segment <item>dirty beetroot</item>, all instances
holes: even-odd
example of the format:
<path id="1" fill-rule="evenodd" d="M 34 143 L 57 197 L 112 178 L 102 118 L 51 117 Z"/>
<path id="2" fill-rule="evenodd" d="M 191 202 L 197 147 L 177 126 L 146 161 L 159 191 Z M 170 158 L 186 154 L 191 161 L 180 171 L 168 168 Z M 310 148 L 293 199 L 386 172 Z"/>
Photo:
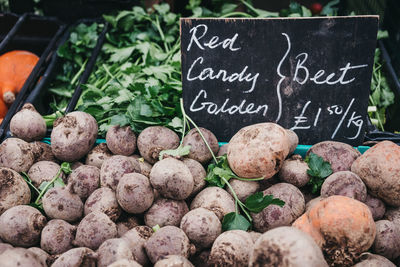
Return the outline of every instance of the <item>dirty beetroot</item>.
<path id="1" fill-rule="evenodd" d="M 395 248 L 400 248 L 400 190 L 393 190 L 399 186 L 400 147 L 388 141 L 379 143 L 362 155 L 352 147 L 342 143 L 327 141 L 315 144 L 304 158 L 293 153 L 298 141 L 293 133 L 274 123 L 262 123 L 248 126 L 238 131 L 227 145 L 220 149 L 216 138 L 209 130 L 195 126 L 178 133 L 162 126 L 151 126 L 140 132 L 135 132 L 128 127 L 111 127 L 106 143 L 95 145 L 98 128 L 96 120 L 88 113 L 74 112 L 57 120 L 52 135 L 55 139 L 49 147 L 15 137 L 6 139 L 0 146 L 0 259 L 6 262 L 10 259 L 25 266 L 70 266 L 170 266 L 177 263 L 186 266 L 349 266 L 371 262 L 396 266 L 399 262 L 400 253 Z"/>

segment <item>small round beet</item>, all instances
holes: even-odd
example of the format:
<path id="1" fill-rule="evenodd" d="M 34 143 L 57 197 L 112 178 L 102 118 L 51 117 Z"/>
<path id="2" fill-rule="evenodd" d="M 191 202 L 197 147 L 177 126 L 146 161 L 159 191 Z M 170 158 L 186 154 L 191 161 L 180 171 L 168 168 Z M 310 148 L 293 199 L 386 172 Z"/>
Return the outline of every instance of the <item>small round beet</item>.
<path id="1" fill-rule="evenodd" d="M 100 144 L 94 147 L 87 155 L 85 163 L 87 165 L 95 166 L 96 167 L 101 168 L 102 165 L 104 161 L 112 156 L 112 154 L 105 143 L 100 143 Z"/>
<path id="2" fill-rule="evenodd" d="M 382 219 L 385 214 L 386 210 L 386 207 L 383 201 L 370 195 L 368 193 L 365 201 L 365 203 L 369 208 L 373 216 L 374 221 L 376 221 Z"/>
<path id="3" fill-rule="evenodd" d="M 367 189 L 365 185 L 361 179 L 358 175 L 350 171 L 339 171 L 334 173 L 327 177 L 322 185 L 321 190 L 321 197 L 328 197 L 334 195 L 340 195 L 350 197 L 362 202 L 364 202 L 367 196 Z"/>
<path id="4" fill-rule="evenodd" d="M 34 162 L 34 155 L 32 152 L 30 144 L 20 139 L 16 138 L 9 138 L 1 143 L 0 148 L 0 167 L 5 167 L 10 168 L 18 172 L 27 172 Z"/>
<path id="5" fill-rule="evenodd" d="M 227 231 L 218 236 L 212 246 L 211 251 L 209 258 L 210 263 L 214 266 L 247 266 L 249 259 L 249 255 L 254 244 L 250 234 L 244 231 L 240 230 L 230 230 L 232 231 Z"/>
<path id="6" fill-rule="evenodd" d="M 152 168 L 152 164 L 151 164 L 148 162 L 142 157 L 138 155 L 133 155 L 129 157 L 129 158 L 139 163 L 140 169 L 141 171 L 139 172 L 147 177 L 149 177 Z"/>
<path id="7" fill-rule="evenodd" d="M 157 225 L 161 227 L 169 225 L 175 226 L 179 226 L 182 218 L 189 210 L 186 202 L 182 201 L 161 198 L 156 200 L 149 210 L 145 213 L 144 218 L 145 224 L 150 227 L 153 227 Z"/>
<path id="8" fill-rule="evenodd" d="M 49 144 L 39 141 L 35 141 L 29 144 L 32 152 L 34 156 L 34 162 L 45 161 L 49 161 L 56 162 L 57 164 L 58 161 L 52 152 L 51 147 Z"/>
<path id="9" fill-rule="evenodd" d="M 118 237 L 122 237 L 126 232 L 132 229 L 137 226 L 141 225 L 140 220 L 136 216 L 125 213 L 122 213 L 116 223 L 118 232 Z"/>
<path id="10" fill-rule="evenodd" d="M 281 207 L 277 205 L 270 205 L 265 208 L 259 213 L 250 213 L 253 219 L 253 223 L 254 229 L 260 232 L 265 232 L 273 228 L 280 226 L 289 226 L 295 220 L 303 214 L 305 209 L 305 202 L 304 197 L 300 190 L 292 184 L 284 183 L 279 183 L 274 185 L 263 191 L 263 195 L 271 195 L 275 198 L 279 198 L 286 203 Z"/>
<path id="11" fill-rule="evenodd" d="M 302 159 L 300 155 L 293 155 L 292 157 L 284 161 L 282 166 L 278 174 L 279 178 L 282 182 L 293 184 L 294 186 L 299 187 L 299 188 L 304 186 L 309 182 L 310 178 L 310 177 L 307 172 L 307 170 L 309 170 L 308 164 Z"/>
<path id="12" fill-rule="evenodd" d="M 125 239 L 119 238 L 113 238 L 107 240 L 101 244 L 97 251 L 98 255 L 97 267 L 105 267 L 114 262 L 121 259 L 134 260 L 133 256 L 128 243 Z"/>
<path id="13" fill-rule="evenodd" d="M 388 220 L 380 220 L 375 222 L 376 226 L 376 236 L 374 242 L 372 246 L 372 251 L 375 253 L 383 256 L 390 260 L 393 260 L 400 256 L 400 234 L 399 230 L 394 223 Z"/>
<path id="14" fill-rule="evenodd" d="M 233 198 L 228 192 L 221 188 L 217 187 L 208 187 L 198 193 L 191 203 L 190 208 L 192 210 L 201 207 L 205 208 L 214 212 L 220 220 L 227 214 L 235 211 L 235 203 Z"/>
<path id="15" fill-rule="evenodd" d="M 72 243 L 73 242 L 76 230 L 76 226 L 74 226 L 65 221 L 57 219 L 53 220 L 49 221 L 42 231 L 41 236 L 41 240 L 40 244 L 41 248 L 50 254 L 54 255 L 63 253 L 73 248 Z"/>
<path id="16" fill-rule="evenodd" d="M 190 146 L 190 152 L 188 156 L 190 158 L 198 161 L 204 165 L 212 159 L 212 155 L 202 138 L 197 129 L 193 127 L 186 135 L 183 140 L 182 146 Z M 217 154 L 219 149 L 218 141 L 214 134 L 210 131 L 204 128 L 199 127 L 200 130 L 211 149 L 214 154 Z"/>
<path id="17" fill-rule="evenodd" d="M 95 267 L 96 265 L 98 255 L 90 249 L 85 247 L 78 247 L 80 248 L 75 248 L 71 249 L 64 253 L 60 255 L 57 259 L 51 266 L 52 267 Z"/>
<path id="18" fill-rule="evenodd" d="M 153 189 L 150 184 L 149 179 L 145 176 L 139 173 L 132 173 L 126 174 L 120 179 L 116 191 L 116 197 L 119 204 L 123 210 L 129 213 L 135 214 L 139 214 L 145 211 L 150 208 L 154 200 L 154 196 Z"/>
<path id="19" fill-rule="evenodd" d="M 104 161 L 101 167 L 100 176 L 100 182 L 102 187 L 109 187 L 115 191 L 119 181 L 125 173 L 131 173 L 135 172 L 140 173 L 140 168 L 139 164 L 133 166 L 133 162 L 128 157 L 120 155 L 114 155 Z"/>
<path id="20" fill-rule="evenodd" d="M 85 203 L 84 208 L 84 212 L 85 216 L 92 212 L 96 211 L 105 213 L 113 221 L 117 220 L 121 214 L 121 209 L 118 204 L 115 192 L 111 189 L 107 187 L 102 187 L 95 190 L 88 198 Z"/>
<path id="21" fill-rule="evenodd" d="M 0 258 L 1 266 L 4 267 L 16 267 L 14 266 L 23 267 L 46 267 L 35 253 L 27 249 L 21 248 L 15 248 L 11 249 L 8 249 L 1 254 L 0 253 Z"/>
<path id="22" fill-rule="evenodd" d="M 46 123 L 42 116 L 38 113 L 33 105 L 27 102 L 11 119 L 10 124 L 10 130 L 13 136 L 17 137 L 25 141 L 30 142 L 36 140 L 41 140 L 46 134 L 47 126 L 46 128 Z"/>
<path id="23" fill-rule="evenodd" d="M 76 194 L 83 200 L 87 199 L 99 186 L 100 182 L 100 169 L 94 166 L 86 165 L 82 165 L 72 171 L 68 178 L 68 183 L 72 191 Z"/>
<path id="24" fill-rule="evenodd" d="M 189 267 L 194 267 L 194 266 L 189 260 L 182 256 L 176 255 L 169 255 L 160 260 L 155 263 L 154 267 L 168 267 L 172 266 Z"/>
<path id="25" fill-rule="evenodd" d="M 147 161 L 152 164 L 159 160 L 159 153 L 164 150 L 176 149 L 179 145 L 180 140 L 178 135 L 173 131 L 165 127 L 159 126 L 151 126 L 143 130 L 139 135 L 137 141 L 137 145 L 141 156 Z"/>
<path id="26" fill-rule="evenodd" d="M 113 154 L 120 155 L 128 156 L 134 153 L 136 149 L 136 137 L 135 135 L 129 126 L 120 127 L 119 125 L 114 125 L 109 128 L 106 135 L 106 142 L 109 149 Z"/>
<path id="27" fill-rule="evenodd" d="M 185 199 L 190 196 L 193 190 L 194 186 L 194 181 L 191 173 L 189 169 L 183 162 L 173 158 L 166 158 L 156 163 L 153 167 L 150 174 L 150 181 L 152 186 L 164 197 L 173 199 L 177 200 L 181 200 Z"/>
<path id="28" fill-rule="evenodd" d="M 228 181 L 235 192 L 240 201 L 245 202 L 246 198 L 252 195 L 260 190 L 260 184 L 256 181 L 248 181 L 236 179 L 232 179 Z M 233 196 L 232 191 L 228 188 L 226 188 L 229 193 Z"/>
<path id="29" fill-rule="evenodd" d="M 164 257 L 170 255 L 179 255 L 187 258 L 194 252 L 194 248 L 190 245 L 189 240 L 185 233 L 179 228 L 174 226 L 165 226 L 156 231 L 148 240 L 145 245 L 145 249 L 148 256 L 151 262 L 155 263 Z"/>
<path id="30" fill-rule="evenodd" d="M 0 217 L 0 238 L 4 241 L 14 246 L 26 247 L 30 247 L 38 244 L 40 237 L 41 232 L 43 228 L 47 222 L 46 218 L 40 213 L 40 211 L 30 206 L 24 205 L 20 205 L 11 208 L 5 211 Z"/>
<path id="31" fill-rule="evenodd" d="M 75 246 L 86 247 L 96 250 L 105 240 L 117 237 L 117 228 L 114 222 L 104 213 L 95 211 L 89 214 L 82 219 L 77 228 L 75 239 L 73 243 Z"/>
<path id="32" fill-rule="evenodd" d="M 47 191 L 43 197 L 42 201 L 44 210 L 46 214 L 49 218 L 55 219 L 59 219 L 64 220 L 68 222 L 74 222 L 78 220 L 82 217 L 83 213 L 83 203 L 79 196 L 70 192 L 69 188 L 65 187 L 54 187 Z"/>
<path id="33" fill-rule="evenodd" d="M 195 195 L 203 189 L 206 185 L 206 183 L 205 178 L 207 174 L 206 171 L 202 165 L 202 164 L 195 160 L 189 158 L 185 158 L 184 160 L 183 158 L 183 163 L 188 167 L 192 175 L 194 181 L 194 185 L 193 190 L 190 196 L 194 196 Z"/>
<path id="34" fill-rule="evenodd" d="M 121 237 L 127 241 L 129 246 L 136 261 L 144 266 L 148 266 L 150 262 L 145 250 L 145 244 L 150 237 L 151 237 L 154 232 L 153 232 L 152 228 L 145 226 L 137 226 L 125 233 L 125 234 Z"/>
<path id="35" fill-rule="evenodd" d="M 183 217 L 180 224 L 180 228 L 183 230 L 190 240 L 196 247 L 196 249 L 208 248 L 212 245 L 214 241 L 221 233 L 221 223 L 216 215 L 212 211 L 202 208 L 198 208 L 188 212 Z"/>
<path id="36" fill-rule="evenodd" d="M 31 192 L 27 184 L 24 180 L 20 174 L 13 170 L 8 168 L 0 168 L 0 215 L 8 209 L 15 206 L 19 205 L 28 204 L 31 198 Z"/>
<path id="37" fill-rule="evenodd" d="M 79 111 L 74 111 L 56 120 L 51 134 L 51 146 L 53 154 L 59 159 L 63 161 L 71 162 L 79 160 L 89 152 L 96 141 L 98 130 L 98 126 L 94 117 L 87 113 Z"/>

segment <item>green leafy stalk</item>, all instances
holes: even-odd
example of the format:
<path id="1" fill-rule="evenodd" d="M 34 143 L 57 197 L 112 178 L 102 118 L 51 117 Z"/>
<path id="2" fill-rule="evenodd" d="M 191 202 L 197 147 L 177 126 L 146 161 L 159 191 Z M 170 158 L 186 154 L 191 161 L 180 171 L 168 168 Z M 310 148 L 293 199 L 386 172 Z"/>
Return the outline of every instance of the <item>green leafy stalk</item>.
<path id="1" fill-rule="evenodd" d="M 183 103 L 183 99 L 181 97 L 180 102 L 181 111 L 183 116 L 183 117 L 191 123 L 193 124 L 193 125 L 197 130 L 197 131 L 206 145 L 208 150 L 209 150 L 215 162 L 218 162 L 216 157 L 213 152 L 210 146 L 205 138 L 203 134 L 197 125 L 185 112 Z"/>
<path id="2" fill-rule="evenodd" d="M 40 193 L 34 203 L 36 205 L 40 205 L 40 201 L 44 194 L 56 183 L 57 183 L 62 186 L 65 186 L 61 178 L 61 173 L 69 174 L 73 171 L 72 170 L 69 163 L 67 162 L 63 162 L 59 170 L 55 176 L 50 182 L 46 182 L 42 183 L 40 187 L 39 186 Z"/>
<path id="3" fill-rule="evenodd" d="M 312 193 L 316 193 L 320 191 L 322 185 L 325 180 L 325 178 L 332 174 L 333 170 L 332 172 L 331 166 L 329 162 L 323 160 L 323 158 L 311 152 L 305 159 L 305 161 L 308 165 L 309 169 L 308 168 L 307 172 L 310 176 L 311 177 L 308 183 L 308 184 L 312 186 Z"/>
<path id="4" fill-rule="evenodd" d="M 39 196 L 40 192 L 33 184 L 32 181 L 28 175 L 27 173 L 23 172 L 21 174 L 23 178 L 33 191 L 37 193 Z"/>

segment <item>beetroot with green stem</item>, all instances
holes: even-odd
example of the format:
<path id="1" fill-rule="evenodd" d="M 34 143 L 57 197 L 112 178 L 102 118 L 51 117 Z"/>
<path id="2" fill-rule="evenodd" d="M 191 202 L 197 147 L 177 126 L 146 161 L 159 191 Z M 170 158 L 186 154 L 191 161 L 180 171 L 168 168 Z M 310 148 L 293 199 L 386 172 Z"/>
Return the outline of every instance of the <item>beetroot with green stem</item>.
<path id="1" fill-rule="evenodd" d="M 159 159 L 159 153 L 164 150 L 175 149 L 179 146 L 179 138 L 177 134 L 173 131 L 165 127 L 159 126 L 151 126 L 144 129 L 139 135 L 137 141 L 137 145 L 141 156 L 147 161 L 152 164 L 156 163 Z"/>

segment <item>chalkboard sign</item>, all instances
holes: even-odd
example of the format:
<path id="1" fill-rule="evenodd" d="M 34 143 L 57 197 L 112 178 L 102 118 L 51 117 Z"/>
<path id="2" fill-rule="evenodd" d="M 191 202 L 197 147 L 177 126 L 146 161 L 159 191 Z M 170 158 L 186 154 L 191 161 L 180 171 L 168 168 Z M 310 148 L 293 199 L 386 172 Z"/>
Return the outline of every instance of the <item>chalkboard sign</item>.
<path id="1" fill-rule="evenodd" d="M 325 140 L 334 140 L 356 145 L 362 144 L 366 126 L 368 100 L 378 25 L 378 16 L 352 16 L 350 17 L 250 19 L 197 19 L 185 18 L 181 19 L 181 41 L 183 97 L 185 111 L 197 123 L 215 133 L 219 141 L 228 141 L 242 127 L 261 122 L 275 122 L 298 133 L 301 144 L 312 144 Z"/>

